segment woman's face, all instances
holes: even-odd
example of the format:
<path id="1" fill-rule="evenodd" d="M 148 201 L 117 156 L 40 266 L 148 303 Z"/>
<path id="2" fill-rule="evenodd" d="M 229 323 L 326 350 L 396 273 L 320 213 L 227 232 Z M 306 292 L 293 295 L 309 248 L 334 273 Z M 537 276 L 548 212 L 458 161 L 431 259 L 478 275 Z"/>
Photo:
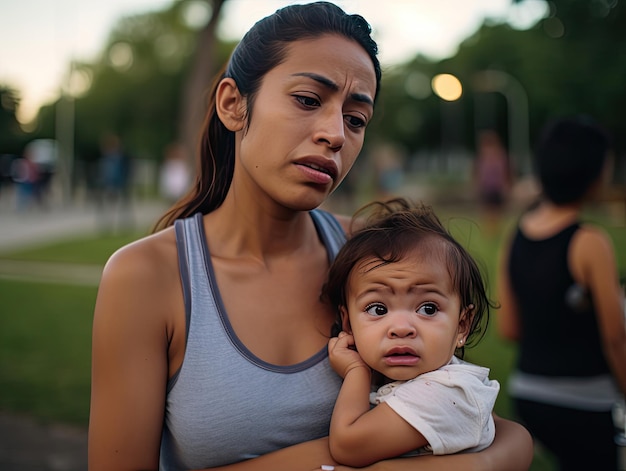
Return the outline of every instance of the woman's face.
<path id="1" fill-rule="evenodd" d="M 315 39 L 296 41 L 288 46 L 285 60 L 265 75 L 255 99 L 248 127 L 237 133 L 237 148 L 238 154 L 233 185 L 243 184 L 258 198 L 267 197 L 283 206 L 296 210 L 307 210 L 317 207 L 339 184 L 354 163 L 363 145 L 366 124 L 372 119 L 376 80 L 372 60 L 358 43 L 337 35 L 325 35 Z"/>

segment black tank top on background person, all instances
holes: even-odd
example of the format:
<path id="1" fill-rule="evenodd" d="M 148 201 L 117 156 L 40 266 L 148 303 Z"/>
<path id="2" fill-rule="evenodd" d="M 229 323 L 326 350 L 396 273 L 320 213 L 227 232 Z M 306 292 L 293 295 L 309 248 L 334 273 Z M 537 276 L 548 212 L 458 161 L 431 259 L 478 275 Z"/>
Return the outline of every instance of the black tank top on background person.
<path id="1" fill-rule="evenodd" d="M 576 304 L 568 301 L 577 285 L 570 272 L 568 261 L 568 252 L 571 240 L 581 224 L 576 222 L 551 237 L 536 240 L 526 237 L 518 226 L 513 240 L 508 268 L 512 287 L 518 304 L 521 333 L 518 356 L 518 369 L 522 372 L 535 375 L 580 377 L 601 375 L 609 373 L 609 367 L 604 356 L 593 302 L 584 302 L 584 298 L 578 298 Z"/>

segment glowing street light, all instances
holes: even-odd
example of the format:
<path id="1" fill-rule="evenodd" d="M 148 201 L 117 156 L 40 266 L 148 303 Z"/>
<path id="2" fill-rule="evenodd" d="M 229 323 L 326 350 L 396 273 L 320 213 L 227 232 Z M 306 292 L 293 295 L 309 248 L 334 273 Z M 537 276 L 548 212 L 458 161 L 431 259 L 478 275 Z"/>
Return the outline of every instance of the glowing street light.
<path id="1" fill-rule="evenodd" d="M 456 76 L 449 74 L 439 74 L 432 78 L 431 85 L 433 90 L 437 96 L 446 101 L 456 101 L 462 96 L 463 88 L 461 82 Z"/>

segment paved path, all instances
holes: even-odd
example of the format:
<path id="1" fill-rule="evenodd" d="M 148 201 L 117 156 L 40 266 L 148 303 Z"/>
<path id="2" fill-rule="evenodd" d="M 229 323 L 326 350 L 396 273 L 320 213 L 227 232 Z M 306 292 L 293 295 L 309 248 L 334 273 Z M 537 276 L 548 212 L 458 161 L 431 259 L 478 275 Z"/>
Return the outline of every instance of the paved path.
<path id="1" fill-rule="evenodd" d="M 27 213 L 18 214 L 6 207 L 0 206 L 0 278 L 20 279 L 24 280 L 97 285 L 101 274 L 102 266 L 2 260 L 2 253 L 49 243 L 68 238 L 95 233 L 102 228 L 98 214 L 88 207 L 54 207 L 47 211 L 33 210 Z M 87 432 L 86 427 L 42 423 L 29 416 L 0 411 L 0 471 L 85 471 L 87 467 Z M 133 221 L 136 226 L 148 228 L 165 209 L 163 204 L 151 202 L 135 203 L 133 210 Z"/>
<path id="2" fill-rule="evenodd" d="M 2 253 L 51 243 L 72 237 L 94 234 L 103 229 L 101 214 L 86 206 L 56 207 L 47 211 L 33 210 L 26 213 L 18 213 L 0 207 L 0 278 L 63 283 L 72 283 L 84 285 L 95 285 L 99 283 L 102 266 L 25 261 L 2 260 Z M 149 228 L 165 210 L 165 205 L 159 202 L 141 202 L 133 204 L 132 219 L 134 227 Z"/>
<path id="3" fill-rule="evenodd" d="M 56 206 L 46 210 L 35 208 L 23 213 L 19 213 L 0 205 L 0 252 L 51 242 L 70 237 L 96 233 L 106 228 L 103 214 L 95 210 L 92 205 L 82 204 L 71 206 Z M 164 211 L 166 207 L 162 202 L 142 201 L 133 203 L 129 217 L 135 227 L 150 227 Z"/>
<path id="4" fill-rule="evenodd" d="M 5 471 L 87 471 L 87 430 L 83 427 L 68 426 L 61 424 L 43 424 L 28 416 L 0 412 L 0 470 Z"/>

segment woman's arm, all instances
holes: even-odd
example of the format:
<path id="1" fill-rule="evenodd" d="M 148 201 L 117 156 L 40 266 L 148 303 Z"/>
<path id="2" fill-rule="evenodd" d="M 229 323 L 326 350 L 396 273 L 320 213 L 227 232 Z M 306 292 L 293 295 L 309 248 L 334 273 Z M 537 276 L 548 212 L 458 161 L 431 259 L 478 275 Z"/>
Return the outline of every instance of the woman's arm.
<path id="1" fill-rule="evenodd" d="M 332 458 L 329 451 L 328 442 L 328 437 L 303 443 L 295 445 L 252 459 L 225 466 L 210 468 L 196 471 L 305 471 L 310 471 L 322 465 L 335 465 L 336 463 Z"/>
<path id="2" fill-rule="evenodd" d="M 499 266 L 497 274 L 497 285 L 498 301 L 500 305 L 497 315 L 497 327 L 499 335 L 506 339 L 514 342 L 519 340 L 520 334 L 519 315 L 517 305 L 510 281 L 508 264 L 509 266 L 509 260 L 510 248 L 511 242 L 503 245 L 499 258 Z"/>
<path id="3" fill-rule="evenodd" d="M 162 260 L 153 253 L 152 246 L 142 241 L 118 251 L 109 261 L 104 270 L 96 302 L 93 325 L 91 405 L 90 413 L 88 453 L 89 471 L 128 470 L 158 470 L 159 451 L 164 413 L 165 392 L 168 373 L 168 334 L 169 326 L 164 312 L 168 307 L 163 294 L 168 291 Z"/>
<path id="4" fill-rule="evenodd" d="M 357 469 L 368 471 L 490 471 L 528 471 L 533 457 L 533 444 L 530 434 L 520 424 L 494 416 L 496 427 L 496 437 L 491 446 L 479 452 L 436 456 L 428 455 L 411 458 L 401 458 L 382 461 L 363 468 L 354 468 L 347 466 L 337 465 L 330 455 L 328 448 L 328 438 L 307 442 L 287 448 L 253 459 L 224 467 L 210 468 L 210 471 L 300 471 L 321 470 L 321 465 L 333 465 L 336 471 L 352 471 Z"/>
<path id="5" fill-rule="evenodd" d="M 571 264 L 574 275 L 581 284 L 589 287 L 592 296 L 605 355 L 622 394 L 626 395 L 626 328 L 624 316 L 623 294 L 620 289 L 618 273 L 613 246 L 607 234 L 597 228 L 586 226 L 583 230 L 579 231 L 572 243 L 572 255 Z"/>
<path id="6" fill-rule="evenodd" d="M 494 442 L 487 449 L 474 453 L 463 453 L 448 455 L 426 455 L 413 458 L 401 458 L 383 461 L 358 469 L 368 471 L 455 471 L 459 470 L 468 471 L 527 471 L 531 464 L 533 456 L 533 444 L 531 436 L 526 429 L 517 423 L 494 416 L 496 427 L 496 436 Z M 349 471 L 355 468 L 343 466 L 335 466 L 335 471 Z M 315 470 L 320 471 L 320 466 Z"/>

